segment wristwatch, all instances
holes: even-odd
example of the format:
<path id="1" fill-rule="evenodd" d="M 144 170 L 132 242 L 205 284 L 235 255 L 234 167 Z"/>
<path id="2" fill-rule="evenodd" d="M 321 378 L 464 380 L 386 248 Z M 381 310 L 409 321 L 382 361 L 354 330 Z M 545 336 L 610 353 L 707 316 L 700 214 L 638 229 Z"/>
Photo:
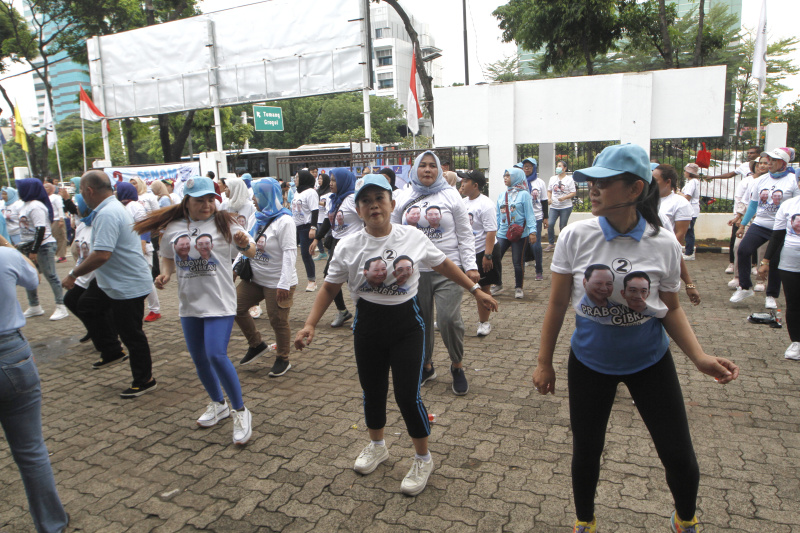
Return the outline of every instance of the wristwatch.
<path id="1" fill-rule="evenodd" d="M 68 272 L 68 276 L 74 279 L 77 279 L 77 277 L 74 273 L 74 269 Z"/>
<path id="2" fill-rule="evenodd" d="M 471 291 L 469 292 L 474 294 L 479 288 L 480 290 L 480 284 L 478 283 L 476 283 L 468 290 Z"/>

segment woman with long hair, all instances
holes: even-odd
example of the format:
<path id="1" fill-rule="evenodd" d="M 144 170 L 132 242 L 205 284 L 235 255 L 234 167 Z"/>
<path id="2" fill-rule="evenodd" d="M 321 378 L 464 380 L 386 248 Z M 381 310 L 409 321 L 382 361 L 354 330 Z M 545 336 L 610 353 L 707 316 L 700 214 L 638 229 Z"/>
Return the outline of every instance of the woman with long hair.
<path id="1" fill-rule="evenodd" d="M 312 292 L 316 290 L 315 266 L 310 250 L 311 243 L 316 237 L 319 208 L 319 198 L 314 188 L 314 176 L 306 170 L 300 170 L 297 175 L 297 192 L 290 201 L 293 218 L 296 228 L 296 235 L 307 276 L 306 292 Z"/>
<path id="2" fill-rule="evenodd" d="M 573 531 L 577 533 L 594 533 L 597 527 L 593 508 L 607 426 L 619 383 L 626 384 L 663 464 L 676 507 L 670 519 L 671 532 L 695 532 L 699 470 L 690 435 L 684 401 L 669 346 L 668 334 L 699 370 L 724 384 L 738 377 L 738 367 L 726 359 L 707 355 L 699 344 L 679 301 L 681 248 L 673 233 L 662 230 L 658 212 L 659 186 L 653 181 L 647 153 L 640 146 L 625 144 L 608 147 L 597 156 L 592 167 L 575 172 L 574 179 L 588 182 L 593 218 L 568 225 L 561 234 L 553 256 L 551 292 L 542 327 L 538 363 L 533 375 L 533 385 L 540 394 L 555 393 L 556 379 L 552 361 L 558 336 L 571 300 L 576 316 L 576 327 L 572 337 L 567 371 L 570 419 L 573 437 L 572 484 L 577 517 Z"/>
<path id="3" fill-rule="evenodd" d="M 232 414 L 234 419 L 233 442 L 242 446 L 250 439 L 252 418 L 242 399 L 241 386 L 235 368 L 226 353 L 236 312 L 236 291 L 233 283 L 232 260 L 239 252 L 252 259 L 257 249 L 251 238 L 228 211 L 217 211 L 215 202 L 218 198 L 211 179 L 197 176 L 185 181 L 185 196 L 179 204 L 160 209 L 133 226 L 138 233 L 157 232 L 161 233 L 161 273 L 155 280 L 156 288 L 163 289 L 177 271 L 178 281 L 179 313 L 187 347 L 196 367 L 198 375 L 211 400 L 206 410 L 196 422 L 200 427 L 211 427 Z M 223 395 L 223 388 L 230 401 L 230 408 Z"/>

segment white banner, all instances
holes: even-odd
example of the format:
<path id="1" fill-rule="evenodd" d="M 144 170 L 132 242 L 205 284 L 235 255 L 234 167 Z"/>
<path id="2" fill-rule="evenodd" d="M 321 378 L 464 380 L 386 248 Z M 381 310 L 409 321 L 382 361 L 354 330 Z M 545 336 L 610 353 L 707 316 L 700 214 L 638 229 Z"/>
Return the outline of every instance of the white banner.
<path id="1" fill-rule="evenodd" d="M 185 181 L 192 176 L 196 176 L 200 174 L 200 166 L 199 162 L 193 162 L 189 163 L 140 166 L 140 167 L 107 167 L 103 169 L 113 182 L 125 181 L 128 182 L 133 178 L 139 178 L 149 184 L 156 180 L 168 179 L 172 179 L 179 183 Z M 180 188 L 176 185 L 176 191 Z"/>

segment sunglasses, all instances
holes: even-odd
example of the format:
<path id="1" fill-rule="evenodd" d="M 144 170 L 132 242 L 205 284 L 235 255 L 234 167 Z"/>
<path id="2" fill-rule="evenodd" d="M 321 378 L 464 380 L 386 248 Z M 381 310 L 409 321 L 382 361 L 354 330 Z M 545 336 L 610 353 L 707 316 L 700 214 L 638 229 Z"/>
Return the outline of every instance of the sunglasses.
<path id="1" fill-rule="evenodd" d="M 610 178 L 587 178 L 586 181 L 589 187 L 595 187 L 600 190 L 603 190 L 609 187 L 615 183 L 619 181 L 625 181 L 625 178 L 619 177 L 612 177 Z"/>

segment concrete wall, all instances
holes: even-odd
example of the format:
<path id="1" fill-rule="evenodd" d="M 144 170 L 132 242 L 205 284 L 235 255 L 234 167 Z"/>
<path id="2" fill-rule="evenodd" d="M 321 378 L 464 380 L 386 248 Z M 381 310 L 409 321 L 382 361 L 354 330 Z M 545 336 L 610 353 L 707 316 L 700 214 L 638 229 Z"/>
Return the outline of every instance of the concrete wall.
<path id="1" fill-rule="evenodd" d="M 700 240 L 705 239 L 717 239 L 727 241 L 730 239 L 731 231 L 731 227 L 726 224 L 733 217 L 733 213 L 701 213 L 696 223 L 695 228 L 696 239 Z M 589 212 L 573 212 L 570 217 L 570 223 L 581 220 L 592 218 L 593 215 Z M 558 229 L 555 234 L 559 234 Z M 555 226 L 558 227 L 558 222 Z"/>

